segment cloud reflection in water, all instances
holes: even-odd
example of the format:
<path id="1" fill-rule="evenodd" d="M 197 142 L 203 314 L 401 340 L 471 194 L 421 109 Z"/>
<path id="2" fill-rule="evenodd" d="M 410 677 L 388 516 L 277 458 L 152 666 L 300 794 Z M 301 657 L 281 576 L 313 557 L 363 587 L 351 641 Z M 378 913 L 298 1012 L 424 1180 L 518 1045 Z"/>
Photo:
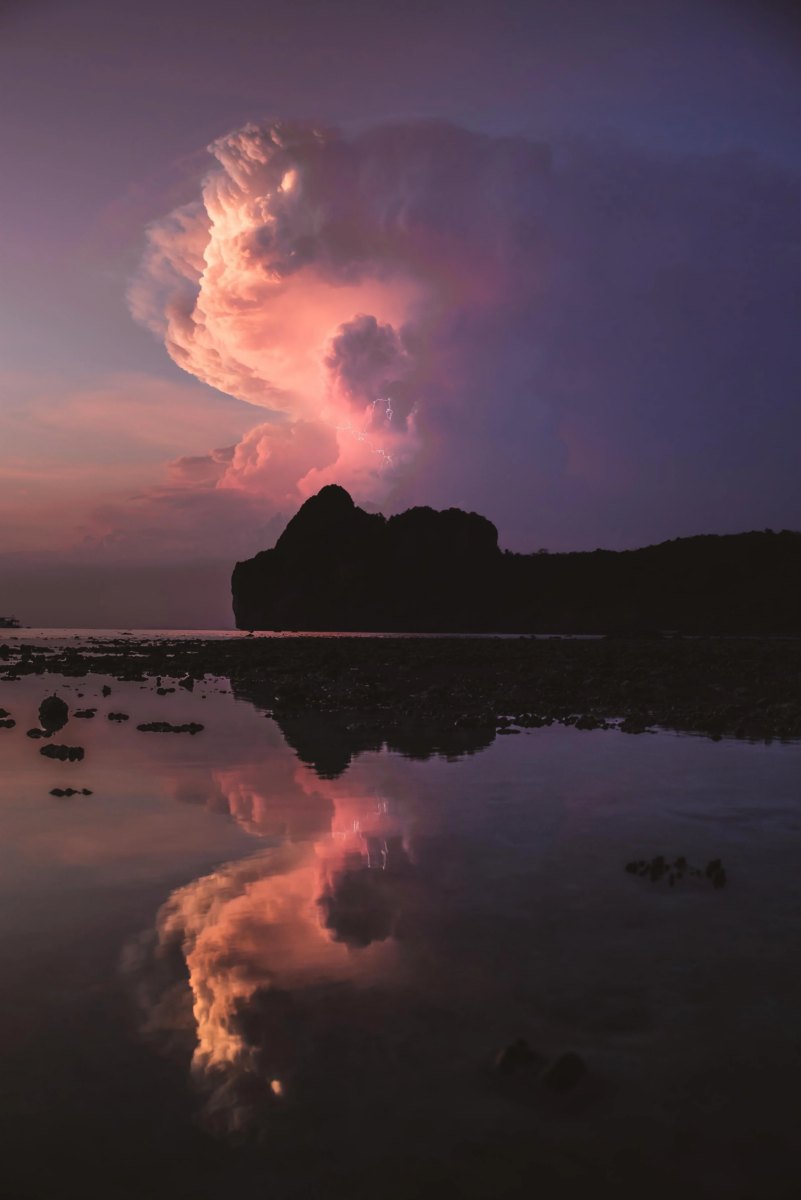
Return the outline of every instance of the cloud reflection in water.
<path id="1" fill-rule="evenodd" d="M 393 934 L 414 869 L 409 856 L 408 820 L 391 801 L 372 795 L 355 795 L 329 783 L 330 795 L 314 787 L 284 803 L 258 783 L 258 767 L 214 772 L 216 783 L 234 818 L 252 832 L 275 839 L 278 844 L 221 868 L 175 891 L 159 912 L 155 927 L 127 948 L 124 965 L 140 1002 L 143 1033 L 168 1052 L 191 1052 L 191 1074 L 203 1097 L 203 1123 L 220 1133 L 243 1133 L 298 1094 L 326 1042 L 325 1016 L 332 994 L 352 996 L 354 1018 L 375 988 L 385 992 L 403 982 L 404 970 Z"/>

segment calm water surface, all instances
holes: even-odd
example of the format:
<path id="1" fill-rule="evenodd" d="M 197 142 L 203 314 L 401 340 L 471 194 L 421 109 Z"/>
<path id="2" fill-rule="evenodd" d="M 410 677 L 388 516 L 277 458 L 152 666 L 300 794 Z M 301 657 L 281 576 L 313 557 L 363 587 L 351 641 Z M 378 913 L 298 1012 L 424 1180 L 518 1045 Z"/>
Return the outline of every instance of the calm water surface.
<path id="1" fill-rule="evenodd" d="M 4 1195 L 16 1198 L 418 1196 L 600 1196 L 589 1180 L 617 1180 L 618 1195 L 665 1194 L 768 1197 L 799 1194 L 801 947 L 801 748 L 553 727 L 506 735 L 458 759 L 366 751 L 330 779 L 301 762 L 275 722 L 217 680 L 159 697 L 153 686 L 93 677 L 0 683 L 0 703 L 18 723 L 0 733 L 0 1133 Z M 27 735 L 44 695 L 55 687 L 73 709 L 96 706 L 94 720 L 72 718 L 52 742 L 86 747 L 83 763 L 53 763 Z M 731 882 L 722 890 L 686 877 L 673 888 L 626 875 L 624 862 L 661 853 L 699 864 L 722 856 Z M 542 1068 L 569 1049 L 581 1055 L 589 1072 L 577 1089 L 557 1095 L 542 1083 Z M 493 1064 L 499 1050 L 521 1036 L 542 1059 L 507 1075 Z M 203 722 L 198 735 L 139 733 L 138 722 Z M 53 797 L 50 789 L 90 788 L 91 796 Z"/>

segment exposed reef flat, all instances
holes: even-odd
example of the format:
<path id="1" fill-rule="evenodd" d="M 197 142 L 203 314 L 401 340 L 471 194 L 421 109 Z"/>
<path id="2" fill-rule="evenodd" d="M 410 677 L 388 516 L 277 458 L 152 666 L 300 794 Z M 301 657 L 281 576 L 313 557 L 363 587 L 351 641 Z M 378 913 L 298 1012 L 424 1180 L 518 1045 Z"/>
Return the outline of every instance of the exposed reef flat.
<path id="1" fill-rule="evenodd" d="M 221 640 L 97 640 L 54 649 L 24 643 L 1 648 L 5 680 L 31 674 L 82 677 L 92 672 L 128 681 L 228 677 L 234 694 L 274 713 L 283 726 L 313 714 L 327 714 L 357 739 L 373 730 L 411 731 L 424 726 L 441 730 L 444 743 L 488 728 L 531 727 L 555 720 L 589 730 L 617 721 L 625 732 L 637 733 L 656 726 L 717 737 L 730 736 L 754 740 L 801 738 L 801 639 L 773 638 L 536 639 L 532 638 L 286 637 Z"/>

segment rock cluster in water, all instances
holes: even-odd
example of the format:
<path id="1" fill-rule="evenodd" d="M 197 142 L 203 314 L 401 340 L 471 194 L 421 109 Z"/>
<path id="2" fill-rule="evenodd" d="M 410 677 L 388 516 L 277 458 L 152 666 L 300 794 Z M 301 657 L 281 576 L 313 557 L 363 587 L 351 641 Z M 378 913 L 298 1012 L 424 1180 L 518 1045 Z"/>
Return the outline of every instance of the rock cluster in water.
<path id="1" fill-rule="evenodd" d="M 686 876 L 700 879 L 707 878 L 717 890 L 726 885 L 728 876 L 720 858 L 710 860 L 704 870 L 691 866 L 683 855 L 671 863 L 662 855 L 658 855 L 650 860 L 645 859 L 627 862 L 624 870 L 630 874 L 648 878 L 655 883 L 664 879 L 671 887 Z"/>
<path id="2" fill-rule="evenodd" d="M 63 745 L 56 745 L 50 744 L 40 749 L 40 754 L 55 760 L 74 762 L 83 760 L 86 751 L 81 747 L 74 747 Z"/>
<path id="3" fill-rule="evenodd" d="M 361 510 L 343 488 L 330 484 L 305 502 L 272 548 L 236 565 L 232 578 L 233 606 L 237 627 L 245 630 L 435 632 L 568 632 L 659 636 L 659 630 L 722 634 L 784 634 L 801 632 L 801 533 L 786 530 L 678 539 L 632 551 L 520 554 L 500 551 L 496 527 L 484 517 L 454 508 L 439 512 L 424 506 L 388 518 Z"/>
<path id="4" fill-rule="evenodd" d="M 192 735 L 196 734 L 204 729 L 204 725 L 193 722 L 179 725 L 174 725 L 164 721 L 155 721 L 153 722 L 139 724 L 136 728 L 140 731 L 149 732 L 178 733 L 189 733 Z"/>

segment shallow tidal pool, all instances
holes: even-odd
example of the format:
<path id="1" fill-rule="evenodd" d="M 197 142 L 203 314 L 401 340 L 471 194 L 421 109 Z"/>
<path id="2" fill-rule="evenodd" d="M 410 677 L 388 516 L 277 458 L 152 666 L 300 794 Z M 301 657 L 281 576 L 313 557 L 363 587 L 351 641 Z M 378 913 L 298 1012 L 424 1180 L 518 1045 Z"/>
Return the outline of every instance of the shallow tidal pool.
<path id="1" fill-rule="evenodd" d="M 801 747 L 553 727 L 502 734 L 473 754 L 408 758 L 385 749 L 360 753 L 332 779 L 300 760 L 275 721 L 217 679 L 158 695 L 155 682 L 29 676 L 0 684 L 0 704 L 17 724 L 0 730 L 0 1103 L 4 1196 L 37 1198 L 398 1196 L 598 1196 L 610 1185 L 618 1196 L 789 1197 L 801 1189 Z M 700 867 L 722 858 L 728 883 L 715 889 L 703 873 L 669 882 L 625 873 L 625 863 L 661 855 Z M 55 690 L 70 705 L 70 721 L 50 739 L 29 739 L 41 700 Z M 565 1091 L 548 1086 L 548 1068 L 569 1051 L 579 1056 L 587 1071 Z M 196 735 L 140 732 L 136 725 L 154 721 L 204 724 Z M 52 761 L 39 752 L 50 743 L 84 747 L 83 761 Z M 528 1048 L 525 1064 L 502 1071 L 498 1055 L 520 1038 Z"/>

